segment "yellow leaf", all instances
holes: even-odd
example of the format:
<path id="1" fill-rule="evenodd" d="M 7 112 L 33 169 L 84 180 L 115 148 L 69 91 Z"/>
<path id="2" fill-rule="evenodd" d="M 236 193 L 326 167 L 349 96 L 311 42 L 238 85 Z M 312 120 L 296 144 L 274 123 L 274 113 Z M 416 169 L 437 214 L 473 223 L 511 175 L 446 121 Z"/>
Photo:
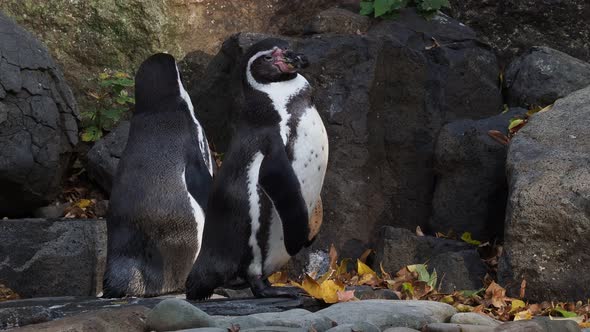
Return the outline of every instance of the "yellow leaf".
<path id="1" fill-rule="evenodd" d="M 360 260 L 357 260 L 357 269 L 359 276 L 362 276 L 366 274 L 376 275 L 376 273 L 368 266 Z"/>
<path id="2" fill-rule="evenodd" d="M 511 303 L 511 308 L 510 313 L 515 312 L 522 308 L 524 308 L 526 304 L 522 300 L 514 299 Z"/>
<path id="3" fill-rule="evenodd" d="M 268 277 L 268 281 L 274 286 L 284 286 L 288 283 L 288 278 L 287 273 L 284 273 L 280 271 L 278 271 Z"/>
<path id="4" fill-rule="evenodd" d="M 104 80 L 108 79 L 110 75 L 107 73 L 100 73 L 99 75 L 99 79 Z"/>
<path id="5" fill-rule="evenodd" d="M 76 206 L 82 209 L 84 209 L 88 207 L 92 204 L 92 201 L 87 199 L 80 199 L 76 204 Z"/>
<path id="6" fill-rule="evenodd" d="M 320 284 L 319 284 L 312 278 L 309 275 L 305 274 L 302 284 L 300 284 L 293 282 L 293 286 L 294 285 L 302 289 L 308 293 L 308 294 L 314 298 L 318 299 L 322 299 L 322 290 Z"/>
<path id="7" fill-rule="evenodd" d="M 589 322 L 585 322 L 579 323 L 580 328 L 590 328 L 590 320 Z"/>
<path id="8" fill-rule="evenodd" d="M 525 310 L 516 314 L 514 318 L 514 321 L 523 320 L 528 320 L 532 319 L 532 314 L 529 310 Z"/>
<path id="9" fill-rule="evenodd" d="M 331 278 L 334 272 L 335 271 L 331 269 L 328 271 L 323 275 L 319 278 L 317 282 L 320 284 L 321 284 L 327 280 Z"/>
<path id="10" fill-rule="evenodd" d="M 454 307 L 460 312 L 470 312 L 474 310 L 475 309 L 471 306 L 462 304 L 458 304 Z"/>
<path id="11" fill-rule="evenodd" d="M 454 302 L 454 298 L 450 295 L 446 295 L 448 296 L 444 296 L 440 301 L 447 304 L 453 304 Z"/>
<path id="12" fill-rule="evenodd" d="M 350 259 L 346 258 L 345 257 L 340 263 L 336 272 L 336 276 L 340 276 L 346 273 L 348 264 L 350 261 Z"/>
<path id="13" fill-rule="evenodd" d="M 321 298 L 327 303 L 338 303 L 338 292 L 344 291 L 344 285 L 336 281 L 332 280 L 327 280 L 320 285 L 321 291 Z"/>

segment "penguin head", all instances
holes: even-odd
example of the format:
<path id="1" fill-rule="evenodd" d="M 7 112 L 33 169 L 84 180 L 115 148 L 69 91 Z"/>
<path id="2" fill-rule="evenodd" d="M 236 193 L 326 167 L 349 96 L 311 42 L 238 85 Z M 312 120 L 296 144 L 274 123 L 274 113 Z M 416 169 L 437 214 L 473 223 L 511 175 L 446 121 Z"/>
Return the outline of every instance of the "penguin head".
<path id="1" fill-rule="evenodd" d="M 267 38 L 255 44 L 249 48 L 244 56 L 244 68 L 246 76 L 246 83 L 252 86 L 259 84 L 266 84 L 291 80 L 297 77 L 298 70 L 307 67 L 309 63 L 306 57 L 302 54 L 296 53 L 291 51 L 287 42 L 283 40 L 275 38 Z"/>
<path id="2" fill-rule="evenodd" d="M 185 91 L 180 78 L 180 74 L 174 57 L 168 54 L 163 53 L 159 53 L 151 56 L 140 65 L 135 77 L 135 87 L 136 113 L 144 112 L 159 108 L 153 107 L 160 104 L 164 99 L 182 96 L 182 92 Z"/>

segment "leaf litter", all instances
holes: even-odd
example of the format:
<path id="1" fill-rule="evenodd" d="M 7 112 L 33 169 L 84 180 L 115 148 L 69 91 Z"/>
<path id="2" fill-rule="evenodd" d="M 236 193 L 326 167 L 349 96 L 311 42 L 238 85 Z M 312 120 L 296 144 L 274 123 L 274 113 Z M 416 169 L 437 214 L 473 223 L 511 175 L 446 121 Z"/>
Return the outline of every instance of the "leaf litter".
<path id="1" fill-rule="evenodd" d="M 329 252 L 330 264 L 328 271 L 319 277 L 317 273 L 305 274 L 300 281 L 290 280 L 286 272 L 277 272 L 270 276 L 269 280 L 273 286 L 295 286 L 301 288 L 309 296 L 329 304 L 341 302 L 358 301 L 354 293 L 354 286 L 366 285 L 374 289 L 390 289 L 402 300 L 426 300 L 442 302 L 453 306 L 460 312 L 471 312 L 483 314 L 501 321 L 523 320 L 530 319 L 536 316 L 548 316 L 552 319 L 559 320 L 565 319 L 574 321 L 582 327 L 590 327 L 590 299 L 585 303 L 581 301 L 575 302 L 551 302 L 531 303 L 524 300 L 526 292 L 526 281 L 522 280 L 520 287 L 519 298 L 513 298 L 506 295 L 506 290 L 487 275 L 484 281 L 484 287 L 477 290 L 466 290 L 456 291 L 450 294 L 441 292 L 439 287 L 442 282 L 435 270 L 429 273 L 428 264 L 416 264 L 405 266 L 394 274 L 386 272 L 381 264 L 379 274 L 366 264 L 366 260 L 371 251 L 367 251 L 357 260 L 354 268 L 350 267 L 352 260 L 347 258 L 338 261 L 338 254 L 332 244 Z M 485 261 L 494 268 L 502 251 L 500 247 L 491 251 L 496 256 Z M 467 242 L 475 244 L 470 235 L 463 234 L 462 238 Z"/>

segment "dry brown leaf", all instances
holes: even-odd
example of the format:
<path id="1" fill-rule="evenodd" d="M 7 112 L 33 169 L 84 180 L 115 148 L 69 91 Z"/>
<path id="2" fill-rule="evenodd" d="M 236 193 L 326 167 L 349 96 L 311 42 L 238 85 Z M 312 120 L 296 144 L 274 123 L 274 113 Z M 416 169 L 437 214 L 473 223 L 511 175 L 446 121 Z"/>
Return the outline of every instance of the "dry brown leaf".
<path id="1" fill-rule="evenodd" d="M 357 300 L 354 294 L 355 291 L 353 290 L 347 290 L 343 291 L 339 291 L 337 292 L 338 302 L 348 302 L 350 301 Z"/>

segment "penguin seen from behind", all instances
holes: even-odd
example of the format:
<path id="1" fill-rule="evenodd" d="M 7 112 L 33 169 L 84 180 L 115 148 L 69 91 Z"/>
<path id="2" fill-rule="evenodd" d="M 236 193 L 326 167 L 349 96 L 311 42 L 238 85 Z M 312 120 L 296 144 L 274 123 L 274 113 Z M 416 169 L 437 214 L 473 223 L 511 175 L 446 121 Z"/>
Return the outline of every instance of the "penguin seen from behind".
<path id="1" fill-rule="evenodd" d="M 132 117 L 127 145 L 121 158 L 113 184 L 107 221 L 108 244 L 107 249 L 107 266 L 103 284 L 105 298 L 129 296 L 148 297 L 182 290 L 187 276 L 200 250 L 208 195 L 212 182 L 213 162 L 206 137 L 194 113 L 193 105 L 182 83 L 175 59 L 169 54 L 155 54 L 142 63 L 135 77 L 136 108 Z"/>

